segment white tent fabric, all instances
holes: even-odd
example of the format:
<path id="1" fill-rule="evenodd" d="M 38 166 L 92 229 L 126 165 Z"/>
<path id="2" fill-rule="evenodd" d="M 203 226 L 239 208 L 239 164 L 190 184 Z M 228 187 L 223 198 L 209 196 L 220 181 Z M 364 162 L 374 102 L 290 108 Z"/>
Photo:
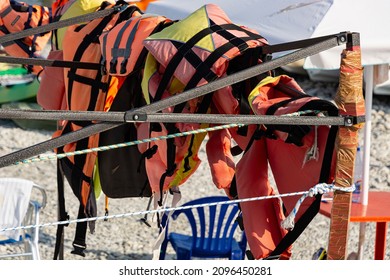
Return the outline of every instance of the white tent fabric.
<path id="1" fill-rule="evenodd" d="M 390 1 L 386 0 L 362 1 L 334 0 L 275 0 L 271 1 L 265 0 L 184 0 L 159 0 L 149 4 L 146 12 L 164 15 L 172 19 L 181 19 L 205 4 L 212 3 L 220 6 L 234 23 L 247 26 L 256 30 L 268 40 L 270 44 L 274 44 L 334 34 L 345 31 L 360 32 L 363 65 L 374 65 L 386 63 L 390 63 L 390 18 L 388 14 L 390 7 Z M 343 45 L 338 48 L 333 48 L 306 59 L 304 67 L 308 69 L 339 69 L 340 55 Z"/>

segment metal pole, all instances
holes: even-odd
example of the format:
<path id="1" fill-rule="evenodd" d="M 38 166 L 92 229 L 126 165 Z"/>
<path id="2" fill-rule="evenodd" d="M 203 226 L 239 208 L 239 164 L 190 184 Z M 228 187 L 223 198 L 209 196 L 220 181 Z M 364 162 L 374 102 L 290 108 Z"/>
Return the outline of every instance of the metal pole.
<path id="1" fill-rule="evenodd" d="M 363 162 L 363 176 L 361 194 L 361 205 L 368 205 L 369 185 L 369 172 L 370 158 L 371 136 L 371 123 L 372 125 L 371 116 L 372 106 L 373 92 L 374 66 L 365 66 L 364 72 L 365 88 L 365 95 L 366 117 L 364 132 Z M 360 260 L 364 259 L 364 253 L 366 230 L 366 222 L 361 222 L 359 226 L 359 237 L 358 250 L 357 255 Z"/>

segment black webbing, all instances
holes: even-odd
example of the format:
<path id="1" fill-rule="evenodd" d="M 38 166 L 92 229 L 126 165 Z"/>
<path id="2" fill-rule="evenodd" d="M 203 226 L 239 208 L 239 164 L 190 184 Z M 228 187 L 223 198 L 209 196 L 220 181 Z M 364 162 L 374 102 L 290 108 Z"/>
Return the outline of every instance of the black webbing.
<path id="1" fill-rule="evenodd" d="M 92 42 L 96 38 L 101 34 L 103 30 L 112 19 L 109 15 L 101 20 L 95 28 L 87 34 L 85 36 L 82 40 L 77 49 L 74 55 L 73 60 L 78 61 L 82 60 L 83 55 Z M 76 76 L 81 76 L 76 73 L 78 68 L 73 67 L 69 69 L 68 76 L 68 105 L 70 109 L 72 109 L 71 104 L 72 97 L 73 91 L 73 86 L 74 80 L 72 79 Z M 98 97 L 99 90 L 101 87 L 100 83 L 96 85 L 92 80 L 92 84 L 88 83 L 91 87 L 90 99 L 90 103 L 88 109 L 92 112 L 95 108 L 96 101 Z M 96 80 L 101 81 L 101 74 L 98 70 L 95 76 Z M 98 69 L 100 70 L 100 64 Z"/>
<path id="2" fill-rule="evenodd" d="M 274 250 L 269 256 L 268 259 L 282 254 L 301 234 L 305 230 L 308 225 L 317 214 L 319 212 L 321 200 L 322 195 L 318 194 L 320 195 L 316 195 L 314 202 L 311 204 L 298 220 L 295 224 L 294 229 L 288 232 Z M 319 182 L 327 182 L 329 179 L 334 148 L 336 135 L 338 130 L 338 126 L 331 126 L 328 135 L 323 159 L 320 173 L 319 178 Z M 319 100 L 316 102 L 309 103 L 305 105 L 301 108 L 302 110 L 309 109 L 316 106 L 312 104 L 317 104 L 322 103 L 328 107 L 328 115 L 338 115 L 338 110 L 334 105 L 327 101 Z"/>
<path id="3" fill-rule="evenodd" d="M 69 220 L 69 217 L 66 211 L 65 206 L 64 183 L 64 173 L 61 164 L 59 160 L 57 160 L 57 172 L 58 204 L 58 208 L 59 218 L 58 216 L 59 221 L 64 221 Z M 63 255 L 63 251 L 64 227 L 68 225 L 66 224 L 62 224 L 57 226 L 56 236 L 56 240 L 54 254 L 53 260 L 62 260 L 64 256 Z"/>
<path id="4" fill-rule="evenodd" d="M 203 29 L 196 34 L 178 48 L 177 52 L 172 58 L 166 68 L 163 76 L 160 82 L 159 86 L 153 99 L 154 100 L 161 100 L 162 95 L 164 91 L 167 87 L 177 67 L 183 58 L 187 56 L 189 52 L 193 52 L 191 50 L 196 44 L 198 42 L 206 36 L 214 33 L 218 33 L 224 31 L 224 28 L 236 29 L 240 27 L 233 24 L 225 24 L 221 25 L 211 25 L 210 27 Z"/>

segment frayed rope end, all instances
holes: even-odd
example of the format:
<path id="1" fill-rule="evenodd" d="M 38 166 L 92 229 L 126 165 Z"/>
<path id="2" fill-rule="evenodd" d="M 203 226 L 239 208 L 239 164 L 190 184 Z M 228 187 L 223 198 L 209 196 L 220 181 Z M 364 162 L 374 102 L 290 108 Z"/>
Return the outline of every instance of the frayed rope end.
<path id="1" fill-rule="evenodd" d="M 287 230 L 293 230 L 295 224 L 294 217 L 295 219 L 295 215 L 290 215 L 284 219 L 281 223 L 281 227 Z"/>

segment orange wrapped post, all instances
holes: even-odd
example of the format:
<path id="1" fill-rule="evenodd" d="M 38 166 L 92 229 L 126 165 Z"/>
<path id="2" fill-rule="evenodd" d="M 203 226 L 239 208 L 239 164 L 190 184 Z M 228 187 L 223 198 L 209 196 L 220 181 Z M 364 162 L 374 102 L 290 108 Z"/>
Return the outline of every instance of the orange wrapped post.
<path id="1" fill-rule="evenodd" d="M 359 37 L 359 33 L 349 33 L 347 40 L 347 48 L 342 52 L 341 57 L 340 74 L 339 87 L 335 99 L 340 115 L 354 117 L 365 115 L 365 105 L 362 88 L 363 84 L 363 70 L 361 64 L 361 55 Z M 333 204 L 331 214 L 330 231 L 328 249 L 328 259 L 339 260 L 345 259 L 347 251 L 348 235 L 351 201 L 351 193 L 340 190 L 334 192 Z M 339 128 L 338 134 L 336 140 L 336 145 L 337 161 L 335 173 L 335 186 L 345 188 L 349 188 L 353 183 L 354 163 L 358 142 L 358 133 L 364 124 L 355 124 L 350 126 L 343 126 Z"/>

